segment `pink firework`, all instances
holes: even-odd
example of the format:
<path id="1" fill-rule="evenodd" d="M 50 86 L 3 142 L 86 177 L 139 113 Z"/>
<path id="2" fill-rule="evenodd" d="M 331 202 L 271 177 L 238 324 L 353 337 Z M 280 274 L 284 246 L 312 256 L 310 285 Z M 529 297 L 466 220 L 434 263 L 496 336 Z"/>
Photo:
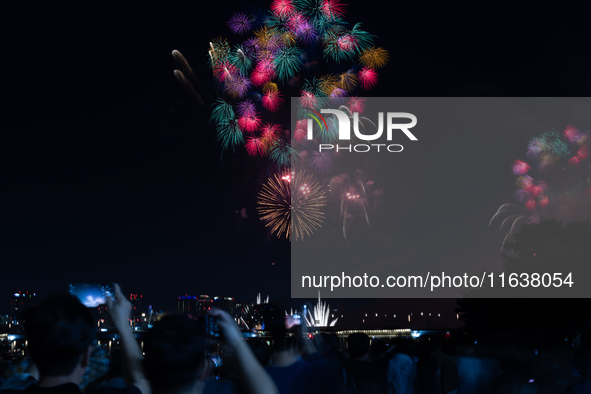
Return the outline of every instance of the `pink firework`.
<path id="1" fill-rule="evenodd" d="M 589 150 L 587 147 L 583 147 L 577 151 L 577 157 L 582 161 L 586 160 L 589 156 Z"/>
<path id="2" fill-rule="evenodd" d="M 349 35 L 345 35 L 340 37 L 337 39 L 337 44 L 339 48 L 343 51 L 349 52 L 355 50 L 357 46 L 357 41 L 353 36 Z"/>
<path id="3" fill-rule="evenodd" d="M 273 55 L 269 53 L 265 53 L 259 60 L 256 66 L 256 69 L 260 70 L 260 71 L 268 74 L 271 78 L 275 77 L 275 68 L 274 57 Z"/>
<path id="4" fill-rule="evenodd" d="M 300 12 L 294 12 L 289 15 L 287 23 L 287 26 L 290 31 L 295 34 L 300 27 L 305 23 L 307 22 L 307 18 Z"/>
<path id="5" fill-rule="evenodd" d="M 224 61 L 222 62 L 218 62 L 214 67 L 214 77 L 221 82 L 228 80 L 238 75 L 238 71 L 232 63 L 228 61 Z"/>
<path id="6" fill-rule="evenodd" d="M 365 67 L 364 66 L 358 74 L 358 78 L 363 89 L 371 89 L 377 84 L 378 80 L 378 76 L 376 71 L 371 68 Z"/>
<path id="7" fill-rule="evenodd" d="M 363 113 L 365 106 L 365 99 L 359 97 L 353 96 L 349 98 L 348 105 L 348 106 L 352 113 L 353 112 Z"/>
<path id="8" fill-rule="evenodd" d="M 526 188 L 530 187 L 533 183 L 533 181 L 534 181 L 532 177 L 528 175 L 524 175 L 523 177 L 517 178 L 519 179 L 519 183 L 522 188 Z"/>
<path id="9" fill-rule="evenodd" d="M 301 119 L 296 122 L 296 129 L 301 129 L 306 130 L 307 128 L 308 119 Z"/>
<path id="10" fill-rule="evenodd" d="M 572 143 L 577 142 L 581 137 L 580 131 L 577 127 L 569 125 L 564 131 L 564 135 L 567 140 Z"/>
<path id="11" fill-rule="evenodd" d="M 251 137 L 246 139 L 245 146 L 246 150 L 249 155 L 254 157 L 259 156 L 263 156 L 265 152 L 265 145 L 262 139 L 257 137 Z"/>
<path id="12" fill-rule="evenodd" d="M 325 17 L 329 19 L 335 19 L 344 17 L 345 13 L 345 8 L 343 4 L 341 4 L 339 0 L 324 0 L 321 6 L 321 10 Z"/>
<path id="13" fill-rule="evenodd" d="M 302 142 L 305 140 L 307 136 L 307 132 L 305 128 L 299 128 L 298 126 L 292 136 L 293 140 L 301 143 Z"/>
<path id="14" fill-rule="evenodd" d="M 542 187 L 538 185 L 530 185 L 526 190 L 533 198 L 537 198 L 543 191 Z"/>
<path id="15" fill-rule="evenodd" d="M 258 67 L 256 67 L 252 72 L 250 77 L 254 87 L 261 88 L 263 85 L 271 80 L 271 77 L 270 73 Z"/>
<path id="16" fill-rule="evenodd" d="M 261 137 L 267 142 L 273 141 L 277 139 L 281 130 L 280 126 L 272 123 L 268 123 L 263 126 L 261 133 Z"/>
<path id="17" fill-rule="evenodd" d="M 270 90 L 263 95 L 262 99 L 262 103 L 264 107 L 268 110 L 272 112 L 276 112 L 281 106 L 283 102 L 282 94 L 278 91 Z"/>
<path id="18" fill-rule="evenodd" d="M 539 201 L 540 206 L 543 207 L 547 207 L 549 204 L 549 200 L 547 196 L 543 196 Z"/>
<path id="19" fill-rule="evenodd" d="M 569 165 L 575 167 L 581 164 L 581 159 L 576 155 L 574 156 L 568 160 Z"/>
<path id="20" fill-rule="evenodd" d="M 516 160 L 512 166 L 512 170 L 515 175 L 524 175 L 532 168 L 525 162 L 520 160 Z"/>
<path id="21" fill-rule="evenodd" d="M 314 108 L 318 105 L 318 101 L 314 94 L 311 93 L 307 91 L 302 90 L 301 92 L 300 103 L 301 106 L 307 108 Z"/>
<path id="22" fill-rule="evenodd" d="M 237 34 L 243 34 L 249 31 L 252 27 L 252 23 L 248 15 L 244 13 L 236 13 L 228 20 L 227 24 L 232 31 Z"/>
<path id="23" fill-rule="evenodd" d="M 295 8 L 291 0 L 274 0 L 271 5 L 271 10 L 281 17 L 285 17 L 290 15 L 294 13 L 295 12 Z"/>
<path id="24" fill-rule="evenodd" d="M 531 199 L 526 202 L 525 206 L 527 210 L 534 210 L 536 207 L 536 201 L 532 199 Z"/>
<path id="25" fill-rule="evenodd" d="M 255 115 L 250 115 L 248 116 L 243 116 L 238 118 L 238 124 L 241 130 L 251 133 L 253 133 L 259 128 L 261 124 L 261 118 Z"/>

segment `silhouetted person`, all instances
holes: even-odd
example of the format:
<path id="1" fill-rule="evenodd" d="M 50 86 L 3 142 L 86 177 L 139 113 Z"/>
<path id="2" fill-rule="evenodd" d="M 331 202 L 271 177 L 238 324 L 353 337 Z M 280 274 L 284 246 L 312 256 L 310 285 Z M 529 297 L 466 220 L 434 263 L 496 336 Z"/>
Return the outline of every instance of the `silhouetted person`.
<path id="1" fill-rule="evenodd" d="M 31 361 L 37 366 L 39 373 L 39 382 L 23 391 L 6 390 L 1 393 L 50 394 L 63 393 L 76 394 L 81 393 L 80 385 L 89 366 L 96 330 L 90 311 L 75 296 L 66 293 L 51 295 L 32 313 L 26 326 L 26 331 Z M 143 358 L 140 348 L 129 329 L 129 321 L 131 304 L 122 294 L 118 285 L 115 285 L 116 299 L 108 299 L 108 310 L 121 337 L 122 350 L 125 361 L 123 366 L 127 379 L 128 386 L 122 388 L 104 387 L 96 392 L 100 393 L 151 394 L 148 381 L 144 377 L 141 365 Z"/>
<path id="2" fill-rule="evenodd" d="M 348 376 L 352 378 L 355 387 L 361 394 L 388 394 L 388 383 L 386 371 L 379 367 L 379 365 L 373 362 L 370 357 L 370 341 L 368 335 L 361 333 L 352 333 L 347 339 L 347 346 L 350 359 L 345 364 L 345 368 Z"/>
<path id="3" fill-rule="evenodd" d="M 208 364 L 206 352 L 206 341 L 205 332 L 201 323 L 185 315 L 173 315 L 163 317 L 160 321 L 156 322 L 147 335 L 144 342 L 145 358 L 145 370 L 152 387 L 154 394 L 197 394 L 206 393 L 220 389 L 219 385 L 209 386 L 206 382 L 208 371 Z M 240 376 L 240 393 L 265 394 L 277 394 L 277 389 L 272 380 L 257 360 L 254 354 L 242 337 L 240 330 L 231 316 L 226 312 L 219 310 L 212 310 L 209 314 L 216 319 L 216 323 L 220 330 L 222 343 L 232 355 Z"/>
<path id="4" fill-rule="evenodd" d="M 408 343 L 402 340 L 401 342 L 391 347 L 389 351 L 392 355 L 388 362 L 387 372 L 388 376 L 388 380 L 390 387 L 390 394 L 414 394 L 414 382 L 417 372 L 417 367 L 414 361 L 410 355 L 410 347 Z"/>

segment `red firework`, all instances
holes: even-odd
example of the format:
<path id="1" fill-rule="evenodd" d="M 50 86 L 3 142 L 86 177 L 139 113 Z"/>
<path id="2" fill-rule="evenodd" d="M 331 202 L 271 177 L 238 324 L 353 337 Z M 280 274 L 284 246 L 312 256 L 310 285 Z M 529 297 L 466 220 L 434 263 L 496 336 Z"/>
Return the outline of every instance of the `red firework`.
<path id="1" fill-rule="evenodd" d="M 536 206 L 536 201 L 532 199 L 529 199 L 526 203 L 525 205 L 527 210 L 535 210 Z"/>
<path id="2" fill-rule="evenodd" d="M 259 128 L 261 124 L 261 120 L 259 116 L 255 115 L 250 115 L 246 116 L 241 116 L 238 120 L 238 124 L 241 130 L 248 132 L 253 133 Z"/>
<path id="3" fill-rule="evenodd" d="M 358 72 L 358 77 L 360 84 L 363 89 L 371 89 L 377 84 L 378 80 L 378 74 L 373 68 L 364 67 Z"/>
<path id="4" fill-rule="evenodd" d="M 359 97 L 353 96 L 349 99 L 348 103 L 349 109 L 353 112 L 363 113 L 365 106 L 365 99 Z"/>
<path id="5" fill-rule="evenodd" d="M 258 156 L 263 156 L 265 152 L 265 145 L 262 139 L 257 137 L 246 138 L 245 147 L 246 149 L 248 154 L 255 157 Z"/>
<path id="6" fill-rule="evenodd" d="M 290 15 L 294 13 L 295 12 L 295 8 L 291 0 L 274 0 L 271 5 L 271 10 L 281 17 L 285 17 Z"/>
<path id="7" fill-rule="evenodd" d="M 282 94 L 278 91 L 269 90 L 263 95 L 262 99 L 262 103 L 264 107 L 268 110 L 272 112 L 276 112 L 281 106 L 283 102 Z"/>
<path id="8" fill-rule="evenodd" d="M 515 175 L 524 175 L 532 168 L 525 162 L 520 160 L 516 160 L 512 166 L 512 170 Z"/>
<path id="9" fill-rule="evenodd" d="M 322 12 L 327 18 L 332 19 L 340 18 L 344 17 L 345 13 L 345 8 L 343 4 L 341 4 L 339 0 L 324 0 L 321 9 Z"/>

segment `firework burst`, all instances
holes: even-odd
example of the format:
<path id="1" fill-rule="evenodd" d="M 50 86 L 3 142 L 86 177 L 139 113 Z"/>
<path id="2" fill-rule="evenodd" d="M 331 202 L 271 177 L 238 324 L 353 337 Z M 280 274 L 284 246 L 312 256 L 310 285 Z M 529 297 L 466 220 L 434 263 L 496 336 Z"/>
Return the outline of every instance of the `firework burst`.
<path id="1" fill-rule="evenodd" d="M 375 69 L 378 69 L 384 66 L 389 60 L 389 53 L 385 49 L 372 47 L 372 48 L 365 50 L 361 53 L 359 57 L 360 61 L 364 66 Z"/>
<path id="2" fill-rule="evenodd" d="M 319 183 L 313 179 L 312 175 L 301 172 L 296 174 L 285 173 L 281 175 L 276 174 L 264 184 L 258 198 L 258 211 L 260 217 L 270 229 L 272 233 L 280 237 L 284 236 L 291 241 L 292 232 L 296 241 L 310 235 L 322 225 L 324 218 L 322 210 L 326 204 L 326 194 Z"/>
<path id="3" fill-rule="evenodd" d="M 586 210 L 589 206 L 589 200 L 586 191 L 591 185 L 591 167 L 588 162 L 589 157 L 588 132 L 582 132 L 577 127 L 569 125 L 562 134 L 555 131 L 548 131 L 530 139 L 527 144 L 526 154 L 533 160 L 533 164 L 537 164 L 537 174 L 534 166 L 517 159 L 512 166 L 512 171 L 517 177 L 515 181 L 517 188 L 515 195 L 516 200 L 523 205 L 511 204 L 504 204 L 499 208 L 489 224 L 498 219 L 504 218 L 501 225 L 501 231 L 511 224 L 501 247 L 502 252 L 505 247 L 506 243 L 512 239 L 515 232 L 525 223 L 538 223 L 542 218 L 551 217 L 559 217 L 566 220 L 580 217 L 581 210 Z M 584 163 L 588 166 L 580 165 Z"/>

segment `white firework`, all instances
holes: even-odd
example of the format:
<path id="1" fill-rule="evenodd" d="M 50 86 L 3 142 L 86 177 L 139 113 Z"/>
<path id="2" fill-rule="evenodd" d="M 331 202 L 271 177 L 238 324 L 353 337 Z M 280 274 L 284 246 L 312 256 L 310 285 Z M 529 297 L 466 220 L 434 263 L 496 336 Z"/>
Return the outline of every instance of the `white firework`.
<path id="1" fill-rule="evenodd" d="M 263 303 L 260 292 L 257 296 L 257 305 L 264 304 L 268 304 L 269 302 L 269 296 L 267 296 Z"/>
<path id="2" fill-rule="evenodd" d="M 317 305 L 313 309 L 313 313 L 308 310 L 308 315 L 304 315 L 306 320 L 306 322 L 309 327 L 325 327 L 329 326 L 334 327 L 338 319 L 338 318 L 332 320 L 329 325 L 330 306 L 325 303 L 321 302 L 320 292 L 319 291 L 318 301 Z"/>

